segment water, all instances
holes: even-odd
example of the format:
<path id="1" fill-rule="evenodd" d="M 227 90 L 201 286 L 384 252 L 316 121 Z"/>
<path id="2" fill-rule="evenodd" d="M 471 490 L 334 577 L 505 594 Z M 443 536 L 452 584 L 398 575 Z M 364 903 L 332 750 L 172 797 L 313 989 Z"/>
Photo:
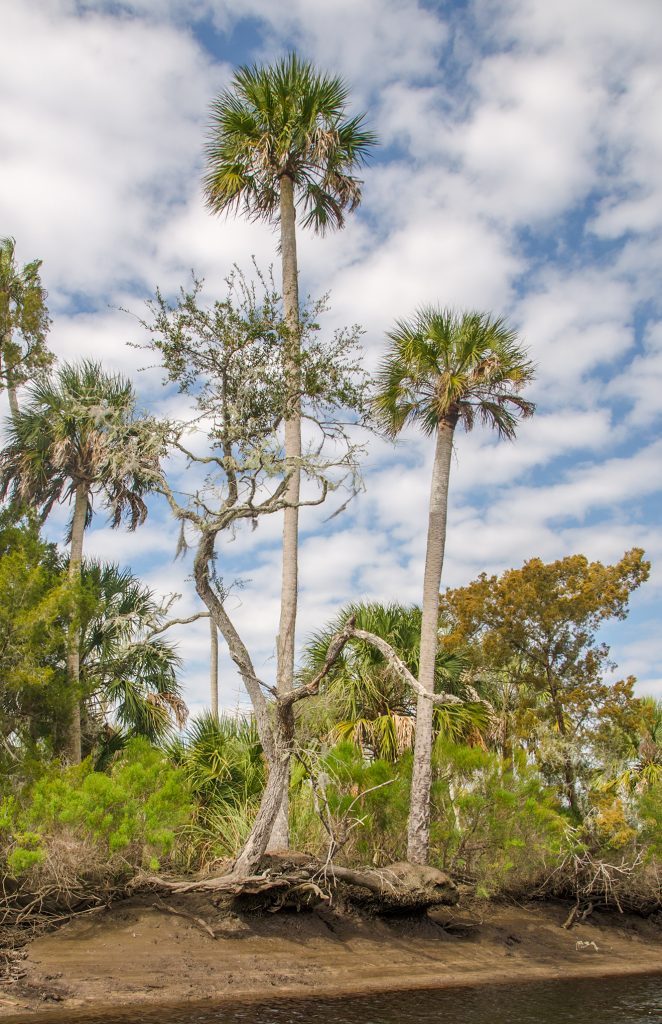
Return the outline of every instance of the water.
<path id="1" fill-rule="evenodd" d="M 662 974 L 653 976 L 623 977 L 615 979 L 591 979 L 454 989 L 414 991 L 338 999 L 284 1000 L 239 1005 L 209 1006 L 184 1006 L 79 1016 L 72 1014 L 69 1019 L 74 1024 L 402 1024 L 558 1024 L 662 1024 Z M 47 1019 L 33 1016 L 32 1021 Z"/>

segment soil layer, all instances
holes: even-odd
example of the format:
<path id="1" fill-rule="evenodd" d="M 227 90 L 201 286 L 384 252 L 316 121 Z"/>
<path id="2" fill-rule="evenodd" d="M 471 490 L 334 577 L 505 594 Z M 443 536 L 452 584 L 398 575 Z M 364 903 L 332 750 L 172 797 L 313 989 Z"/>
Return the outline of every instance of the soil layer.
<path id="1" fill-rule="evenodd" d="M 188 896 L 165 904 L 146 896 L 127 900 L 101 912 L 77 918 L 26 946 L 20 978 L 0 989 L 0 1018 L 9 1021 L 75 1020 L 81 1011 L 195 1002 L 350 994 L 378 991 L 654 972 L 662 972 L 662 915 L 647 919 L 596 911 L 586 920 L 567 930 L 562 927 L 570 909 L 564 904 L 497 905 L 480 904 L 435 910 L 422 919 L 381 919 L 339 915 L 330 911 L 222 916 L 205 895 Z"/>

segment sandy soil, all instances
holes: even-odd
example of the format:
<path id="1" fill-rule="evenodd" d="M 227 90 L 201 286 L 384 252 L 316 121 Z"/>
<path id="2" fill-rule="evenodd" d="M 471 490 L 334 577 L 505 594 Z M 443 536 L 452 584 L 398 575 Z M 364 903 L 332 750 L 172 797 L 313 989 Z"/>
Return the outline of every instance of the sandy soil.
<path id="1" fill-rule="evenodd" d="M 222 918 L 205 896 L 169 904 L 200 918 L 201 923 L 166 912 L 147 896 L 121 903 L 106 911 L 71 921 L 56 932 L 38 938 L 27 949 L 24 978 L 0 990 L 0 1018 L 7 1021 L 74 1020 L 85 1009 L 133 1007 L 182 1002 L 349 993 L 517 981 L 662 971 L 662 922 L 597 912 L 568 931 L 561 927 L 569 908 L 564 905 L 495 906 L 485 905 L 444 909 L 421 921 L 341 918 L 329 912 Z"/>

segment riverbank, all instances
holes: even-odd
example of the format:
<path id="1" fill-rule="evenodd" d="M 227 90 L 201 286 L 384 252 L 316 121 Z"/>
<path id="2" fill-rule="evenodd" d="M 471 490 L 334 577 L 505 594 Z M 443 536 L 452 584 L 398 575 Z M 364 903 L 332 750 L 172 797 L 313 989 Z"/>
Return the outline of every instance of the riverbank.
<path id="1" fill-rule="evenodd" d="M 146 895 L 74 920 L 55 931 L 37 938 L 24 951 L 20 980 L 0 989 L 0 1018 L 8 1021 L 73 1020 L 87 1009 L 134 1009 L 172 1003 L 352 994 L 396 990 L 662 972 L 662 920 L 595 911 L 587 920 L 564 930 L 569 907 L 564 904 L 495 905 L 482 903 L 437 910 L 421 921 L 339 916 L 330 911 L 223 917 L 206 896 L 167 906 Z"/>

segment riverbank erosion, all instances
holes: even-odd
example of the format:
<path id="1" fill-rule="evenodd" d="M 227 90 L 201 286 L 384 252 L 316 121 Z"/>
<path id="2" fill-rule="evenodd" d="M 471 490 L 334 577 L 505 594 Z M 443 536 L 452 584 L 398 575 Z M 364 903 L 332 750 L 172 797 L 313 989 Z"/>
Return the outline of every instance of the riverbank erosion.
<path id="1" fill-rule="evenodd" d="M 72 1020 L 87 1010 L 147 1007 L 173 1003 L 353 994 L 394 990 L 662 972 L 662 914 L 646 918 L 599 910 L 567 927 L 569 906 L 561 902 L 518 905 L 468 902 L 433 909 L 423 916 L 376 916 L 358 910 L 339 912 L 331 908 L 232 913 L 220 908 L 208 891 L 172 895 L 166 902 L 154 893 L 140 893 L 100 911 L 75 918 L 19 950 L 13 979 L 0 990 L 0 1018 L 9 1020 Z"/>

